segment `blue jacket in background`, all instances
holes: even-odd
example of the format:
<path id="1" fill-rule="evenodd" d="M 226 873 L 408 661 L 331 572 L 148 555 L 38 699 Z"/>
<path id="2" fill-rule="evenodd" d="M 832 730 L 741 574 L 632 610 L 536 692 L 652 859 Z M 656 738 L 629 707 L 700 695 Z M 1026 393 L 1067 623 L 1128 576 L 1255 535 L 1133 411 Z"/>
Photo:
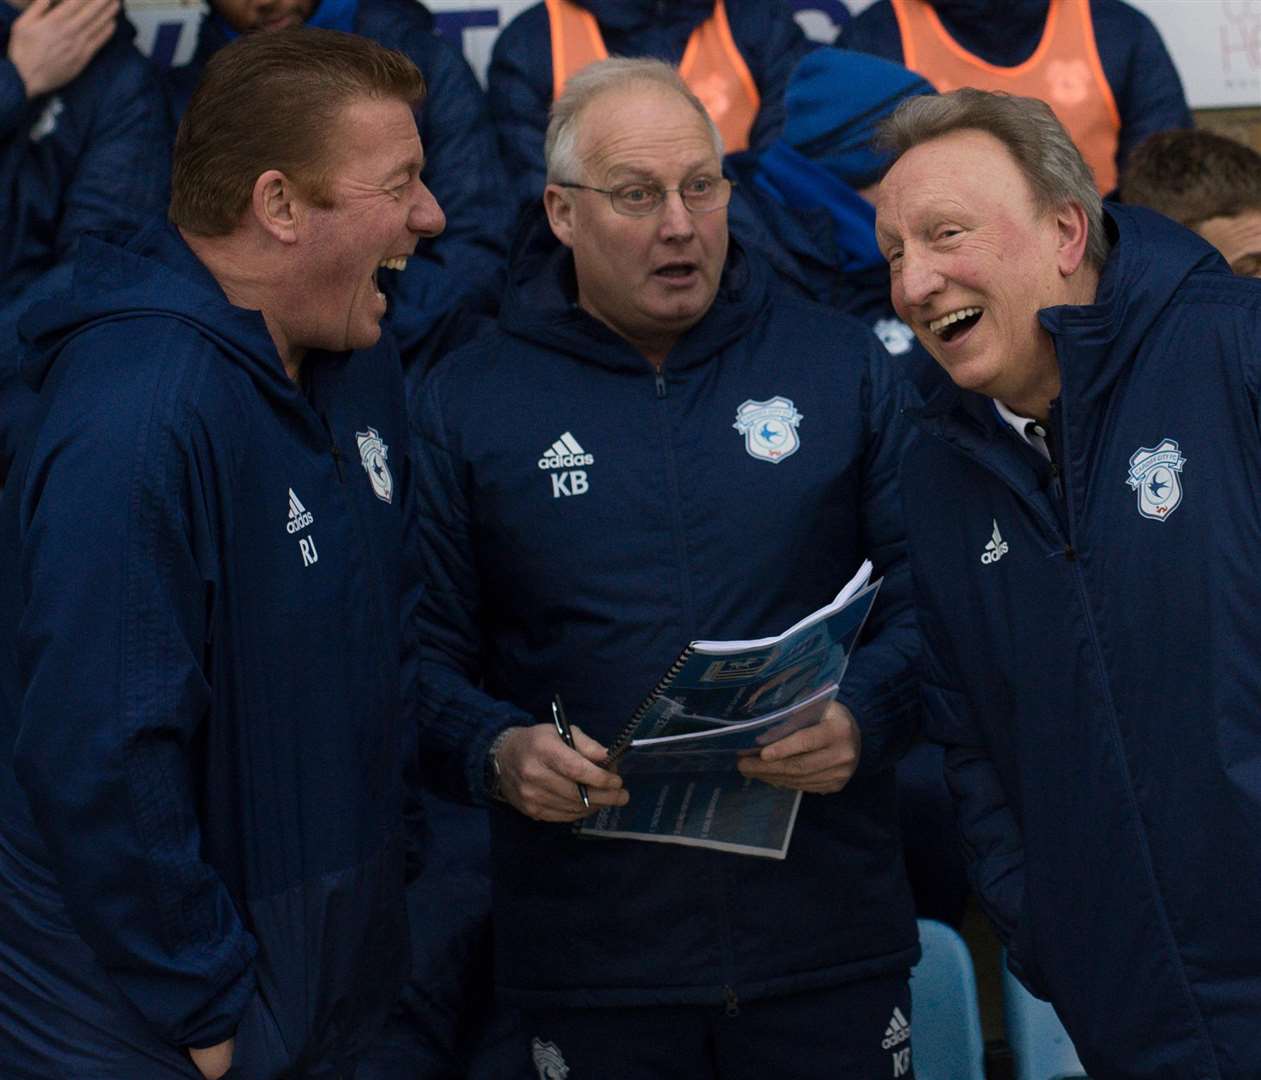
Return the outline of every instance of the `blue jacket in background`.
<path id="1" fill-rule="evenodd" d="M 413 486 L 399 364 L 389 336 L 371 351 L 307 356 L 301 390 L 287 377 L 259 312 L 234 308 L 173 228 L 157 223 L 125 248 L 85 240 L 70 300 L 43 303 L 24 318 L 23 332 L 36 343 L 25 372 L 40 389 L 41 420 L 20 451 L 0 508 L 0 969 L 28 971 L 32 979 L 0 981 L 0 1010 L 16 1042 L 4 1054 L 6 1077 L 191 1075 L 183 1047 L 211 1045 L 237 1032 L 237 1077 L 321 1076 L 356 1059 L 397 993 L 408 963 L 399 772 L 405 749 L 401 694 L 414 697 L 414 663 L 400 612 L 416 601 L 409 551 Z M 376 490 L 367 466 L 393 476 L 389 491 Z"/>
<path id="2" fill-rule="evenodd" d="M 1194 127 L 1179 77 L 1158 30 L 1146 15 L 1121 0 L 1089 0 L 1096 42 L 1105 77 L 1113 93 L 1121 121 L 1116 153 L 1119 174 L 1132 149 L 1154 132 Z M 1010 67 L 1021 64 L 1033 54 L 1044 32 L 1049 0 L 931 0 L 946 30 L 964 47 L 992 65 Z M 841 45 L 903 63 L 902 45 L 896 17 L 889 0 L 878 0 L 856 17 L 841 41 Z"/>
<path id="3" fill-rule="evenodd" d="M 446 229 L 439 237 L 422 243 L 402 274 L 390 274 L 382 287 L 390 301 L 386 322 L 397 341 L 410 382 L 421 377 L 437 358 L 471 334 L 464 327 L 482 313 L 494 314 L 498 304 L 513 221 L 509 184 L 500 161 L 485 95 L 461 52 L 435 32 L 432 14 L 415 0 L 323 0 L 307 24 L 354 32 L 409 56 L 426 78 L 427 95 L 416 117 L 426 161 L 422 177 L 446 215 Z M 170 69 L 166 76 L 174 112 L 181 117 L 209 57 L 236 36 L 218 16 L 209 15 L 202 19 L 196 51 L 189 65 Z"/>
<path id="4" fill-rule="evenodd" d="M 771 164 L 789 154 L 806 165 L 811 165 L 777 139 L 762 155 L 742 154 L 729 158 L 727 172 L 737 180 L 729 210 L 732 233 L 752 256 L 766 260 L 778 286 L 793 295 L 831 306 L 863 322 L 900 365 L 913 355 L 919 364 L 932 362 L 910 328 L 899 319 L 891 303 L 888 265 L 874 246 L 874 208 L 839 180 L 819 170 L 810 173 L 816 188 L 807 198 L 798 189 L 793 192 L 805 205 L 789 203 L 774 182 L 780 175 Z M 875 258 L 855 257 L 857 251 L 871 248 Z"/>
<path id="5" fill-rule="evenodd" d="M 900 475 L 924 645 L 928 734 L 947 745 L 946 762 L 976 889 L 1025 981 L 1053 1001 L 1092 1077 L 1224 1080 L 1256 1075 L 1261 1024 L 1261 790 L 1261 573 L 1258 569 L 1261 473 L 1261 282 L 1232 276 L 1218 255 L 1195 235 L 1146 210 L 1109 207 L 1114 244 L 1093 305 L 1046 308 L 1039 319 L 1054 340 L 1063 386 L 1051 417 L 1060 475 L 999 418 L 989 399 L 957 388 L 938 372 L 922 406 L 911 410 L 919 428 Z M 1155 449 L 1170 454 L 1163 471 L 1143 474 L 1137 457 Z M 1167 509 L 1140 513 L 1140 491 Z"/>
<path id="6" fill-rule="evenodd" d="M 553 76 L 549 17 L 544 3 L 539 3 L 514 18 L 496 38 L 488 75 L 488 95 L 502 159 L 513 184 L 517 210 L 539 201 L 545 184 L 544 140 L 553 93 Z M 789 77 L 798 60 L 817 45 L 807 40 L 795 21 L 791 9 L 780 0 L 727 0 L 726 9 L 732 36 L 757 85 L 762 104 L 749 136 L 750 149 L 758 150 L 778 134 L 784 123 L 783 95 Z M 713 0 L 675 0 L 667 5 L 655 0 L 576 0 L 597 19 L 609 56 L 648 56 L 679 64 L 692 31 L 713 14 Z"/>
<path id="7" fill-rule="evenodd" d="M 128 231 L 151 216 L 164 211 L 169 197 L 169 124 L 157 73 L 133 47 L 134 31 L 125 18 L 120 18 L 113 35 L 75 80 L 53 92 L 29 101 L 19 74 L 6 55 L 10 29 L 19 12 L 0 0 L 0 487 L 35 401 L 18 376 L 17 321 L 28 306 L 69 286 L 73 255 L 79 237 L 88 232 Z"/>
<path id="8" fill-rule="evenodd" d="M 585 1006 L 731 1000 L 775 995 L 908 969 L 918 952 L 897 833 L 893 764 L 915 727 L 908 668 L 916 647 L 904 576 L 896 467 L 901 445 L 888 360 L 867 330 L 831 310 L 770 292 L 763 268 L 733 245 L 721 289 L 710 311 L 673 349 L 660 374 L 630 345 L 576 306 L 572 257 L 555 243 L 539 210 L 524 236 L 498 330 L 435 367 L 418 402 L 421 525 L 425 563 L 422 732 L 425 759 L 452 794 L 484 800 L 483 766 L 488 745 L 502 728 L 544 718 L 553 692 L 562 694 L 572 719 L 598 740 L 610 741 L 689 640 L 775 634 L 831 598 L 867 555 L 886 578 L 866 642 L 856 653 L 840 692 L 863 731 L 859 772 L 839 795 L 804 797 L 788 857 L 781 862 L 698 849 L 575 836 L 567 825 L 539 823 L 499 803 L 491 812 L 497 976 L 510 1001 Z M 743 402 L 788 398 L 802 415 L 799 450 L 775 465 L 751 456 L 733 422 Z M 539 465 L 542 454 L 567 433 L 591 459 L 572 488 Z"/>

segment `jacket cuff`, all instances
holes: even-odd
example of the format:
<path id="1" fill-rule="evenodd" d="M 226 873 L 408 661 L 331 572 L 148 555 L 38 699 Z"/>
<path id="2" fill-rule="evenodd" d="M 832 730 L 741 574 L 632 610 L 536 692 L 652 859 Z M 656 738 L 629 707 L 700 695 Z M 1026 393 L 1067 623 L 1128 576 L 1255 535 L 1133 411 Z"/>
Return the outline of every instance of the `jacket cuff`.
<path id="1" fill-rule="evenodd" d="M 850 711 L 854 718 L 862 738 L 859 761 L 855 772 L 856 776 L 869 776 L 892 767 L 904 756 L 918 732 L 920 711 L 917 700 L 900 685 L 885 686 L 882 693 L 861 696 L 846 693 L 843 683 L 836 700 Z"/>
<path id="2" fill-rule="evenodd" d="M 472 803 L 477 806 L 489 806 L 499 801 L 494 796 L 487 782 L 487 768 L 489 753 L 496 738 L 509 728 L 522 725 L 520 720 L 510 718 L 481 729 L 470 741 L 465 764 L 465 780 Z"/>

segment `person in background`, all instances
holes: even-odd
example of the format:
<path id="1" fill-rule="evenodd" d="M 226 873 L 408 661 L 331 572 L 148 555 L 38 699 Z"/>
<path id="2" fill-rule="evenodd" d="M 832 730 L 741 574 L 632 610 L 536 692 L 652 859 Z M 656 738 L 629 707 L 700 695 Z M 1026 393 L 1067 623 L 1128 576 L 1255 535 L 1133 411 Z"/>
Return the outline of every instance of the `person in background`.
<path id="1" fill-rule="evenodd" d="M 408 974 L 403 776 L 414 745 L 416 520 L 404 390 L 396 345 L 380 326 L 387 305 L 377 281 L 443 227 L 442 212 L 419 178 L 424 156 L 412 113 L 425 84 L 412 62 L 359 36 L 307 29 L 244 37 L 211 59 L 176 136 L 169 220 L 156 219 L 123 244 L 84 238 L 69 294 L 40 303 L 22 319 L 42 414 L 21 445 L 0 508 L 0 1052 L 6 1080 L 72 1077 L 269 1080 L 352 1076 Z"/>
<path id="2" fill-rule="evenodd" d="M 655 59 L 603 60 L 572 76 L 554 107 L 545 146 L 549 180 L 542 208 L 523 226 L 497 331 L 442 361 L 415 402 L 424 565 L 421 760 L 453 795 L 491 804 L 496 977 L 501 993 L 521 1006 L 538 1075 L 600 1076 L 604 1080 L 876 1076 L 909 1066 L 909 969 L 918 956 L 914 915 L 898 840 L 893 765 L 914 731 L 913 653 L 895 475 L 901 444 L 892 363 L 867 328 L 833 310 L 771 292 L 765 265 L 729 239 L 721 140 L 703 105 L 671 67 Z M 828 601 L 868 556 L 885 583 L 839 693 L 821 721 L 741 761 L 747 778 L 805 792 L 784 861 L 689 847 L 574 836 L 571 822 L 637 795 L 602 765 L 608 744 L 689 640 L 774 634 Z M 552 692 L 563 694 L 578 749 L 568 750 L 548 718 Z M 786 418 L 776 427 L 737 424 L 761 405 Z M 589 785 L 590 811 L 580 801 L 577 783 Z"/>
<path id="3" fill-rule="evenodd" d="M 922 74 L 941 92 L 965 86 L 1040 98 L 1050 104 L 1092 168 L 1097 188 L 1103 195 L 1112 192 L 1132 148 L 1153 132 L 1193 125 L 1179 77 L 1158 31 L 1147 16 L 1121 0 L 879 0 L 857 16 L 845 34 L 844 45 L 898 62 Z"/>
<path id="4" fill-rule="evenodd" d="M 18 367 L 17 321 L 34 302 L 68 288 L 74 251 L 81 236 L 89 232 L 126 231 L 165 207 L 169 188 L 168 157 L 153 148 L 169 146 L 170 131 L 157 74 L 133 46 L 133 28 L 119 16 L 119 0 L 80 0 L 58 4 L 53 0 L 0 0 L 0 488 L 19 439 L 36 405 Z"/>
<path id="5" fill-rule="evenodd" d="M 1121 179 L 1120 196 L 1124 203 L 1149 207 L 1192 229 L 1218 249 L 1236 274 L 1261 278 L 1261 154 L 1250 147 L 1218 133 L 1202 130 L 1160 132 L 1146 139 L 1133 153 Z"/>
<path id="6" fill-rule="evenodd" d="M 656 0 L 545 0 L 523 11 L 506 26 L 495 42 L 488 77 L 488 93 L 502 157 L 513 183 L 518 212 L 536 205 L 545 187 L 544 139 L 550 107 L 572 75 L 588 64 L 609 56 L 654 57 L 677 65 L 690 88 L 704 102 L 720 131 L 727 153 L 763 147 L 777 135 L 783 123 L 783 92 L 789 75 L 800 58 L 812 49 L 784 0 L 675 0 L 665 5 Z"/>
<path id="7" fill-rule="evenodd" d="M 385 322 L 399 344 L 408 383 L 419 382 L 436 358 L 477 332 L 480 316 L 494 315 L 503 283 L 503 270 L 513 222 L 508 183 L 500 162 L 484 93 L 460 51 L 435 33 L 431 12 L 415 0 L 209 0 L 209 10 L 200 24 L 195 54 L 189 63 L 165 73 L 173 109 L 178 119 L 209 57 L 240 34 L 304 25 L 357 33 L 404 54 L 421 70 L 430 91 L 416 119 L 426 151 L 424 181 L 446 213 L 447 230 L 401 273 L 391 275 L 384 288 L 391 305 Z"/>
<path id="8" fill-rule="evenodd" d="M 890 265 L 894 306 L 936 361 L 905 414 L 916 429 L 900 473 L 923 654 L 925 726 L 946 748 L 946 766 L 976 893 L 1006 946 L 1009 965 L 1033 992 L 1052 1001 L 1090 1075 L 1111 1080 L 1230 1080 L 1255 1074 L 1261 1015 L 1261 937 L 1251 931 L 1261 903 L 1261 655 L 1261 573 L 1253 556 L 1260 531 L 1261 282 L 1233 275 L 1207 242 L 1151 210 L 1101 202 L 1088 167 L 1063 126 L 1041 100 L 963 89 L 905 102 L 882 129 L 882 145 L 897 158 L 879 187 L 876 234 Z"/>
<path id="9" fill-rule="evenodd" d="M 785 121 L 782 133 L 760 152 L 737 155 L 727 162 L 740 183 L 733 195 L 733 229 L 744 244 L 769 260 L 780 278 L 795 292 L 837 307 L 869 325 L 892 355 L 901 356 L 918 349 L 912 331 L 898 320 L 889 300 L 887 266 L 875 242 L 873 194 L 887 160 L 870 145 L 876 124 L 908 96 L 936 93 L 926 80 L 903 67 L 868 55 L 824 46 L 808 54 L 791 74 L 785 96 Z"/>

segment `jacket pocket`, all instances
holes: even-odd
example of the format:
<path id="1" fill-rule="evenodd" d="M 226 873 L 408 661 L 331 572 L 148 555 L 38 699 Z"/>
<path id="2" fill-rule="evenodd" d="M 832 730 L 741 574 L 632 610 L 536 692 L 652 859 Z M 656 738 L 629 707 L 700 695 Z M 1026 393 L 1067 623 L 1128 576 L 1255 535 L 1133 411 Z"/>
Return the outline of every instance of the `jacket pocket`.
<path id="1" fill-rule="evenodd" d="M 232 1066 L 223 1080 L 281 1080 L 288 1075 L 290 1056 L 281 1037 L 279 1025 L 260 992 L 256 991 L 242 1017 L 236 1033 Z"/>

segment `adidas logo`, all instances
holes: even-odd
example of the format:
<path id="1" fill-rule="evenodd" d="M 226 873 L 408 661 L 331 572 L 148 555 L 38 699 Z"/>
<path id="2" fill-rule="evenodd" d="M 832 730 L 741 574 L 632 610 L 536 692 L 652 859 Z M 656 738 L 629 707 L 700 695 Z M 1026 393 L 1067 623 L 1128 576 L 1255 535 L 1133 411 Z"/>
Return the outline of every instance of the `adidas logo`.
<path id="1" fill-rule="evenodd" d="M 998 562 L 1009 550 L 1008 542 L 1003 540 L 995 519 L 992 519 L 992 535 L 986 546 L 981 558 L 981 563 L 987 565 Z"/>
<path id="2" fill-rule="evenodd" d="M 291 536 L 311 526 L 314 520 L 312 513 L 306 510 L 291 487 L 288 492 L 289 501 L 287 531 Z"/>
<path id="3" fill-rule="evenodd" d="M 911 1026 L 899 1008 L 895 1006 L 890 1022 L 885 1032 L 885 1036 L 881 1044 L 883 1049 L 890 1050 L 911 1038 Z"/>
<path id="4" fill-rule="evenodd" d="M 590 465 L 595 461 L 592 454 L 586 453 L 569 431 L 565 431 L 544 453 L 538 461 L 538 469 L 548 470 Z"/>

